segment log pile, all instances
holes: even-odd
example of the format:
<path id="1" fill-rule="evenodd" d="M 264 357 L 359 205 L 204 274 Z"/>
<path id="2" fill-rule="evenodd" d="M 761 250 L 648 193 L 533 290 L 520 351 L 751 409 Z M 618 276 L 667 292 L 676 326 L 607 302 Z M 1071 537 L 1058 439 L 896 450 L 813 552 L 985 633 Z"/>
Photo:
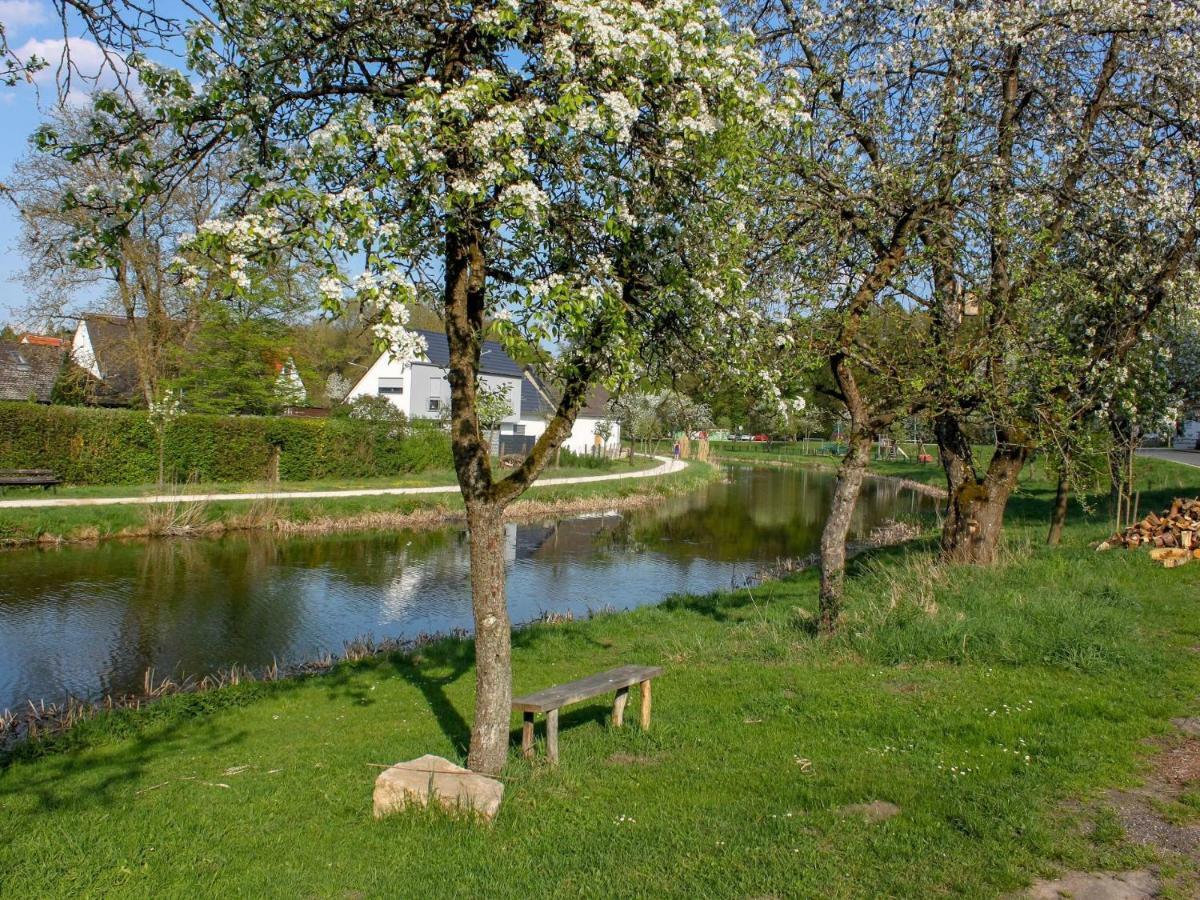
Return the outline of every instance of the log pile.
<path id="1" fill-rule="evenodd" d="M 1169 508 L 1157 514 L 1153 512 L 1124 530 L 1113 535 L 1098 546 L 1097 551 L 1120 547 L 1128 549 L 1147 548 L 1151 550 L 1151 557 L 1166 567 L 1181 565 L 1193 558 L 1200 558 L 1200 498 L 1194 499 L 1176 498 Z"/>

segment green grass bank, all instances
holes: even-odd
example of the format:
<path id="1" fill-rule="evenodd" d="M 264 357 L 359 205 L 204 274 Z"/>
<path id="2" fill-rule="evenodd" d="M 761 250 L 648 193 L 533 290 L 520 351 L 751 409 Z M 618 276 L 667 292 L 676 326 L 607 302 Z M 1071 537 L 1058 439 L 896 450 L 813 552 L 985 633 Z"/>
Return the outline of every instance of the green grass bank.
<path id="1" fill-rule="evenodd" d="M 662 664 L 651 732 L 611 729 L 604 700 L 575 706 L 563 712 L 560 768 L 510 757 L 503 808 L 494 827 L 474 826 L 432 812 L 372 820 L 370 798 L 378 766 L 428 753 L 464 758 L 475 678 L 470 641 L 446 640 L 417 652 L 341 666 L 324 678 L 240 686 L 204 695 L 171 697 L 141 713 L 124 713 L 84 723 L 54 745 L 30 748 L 0 769 L 0 894 L 6 897 L 89 896 L 517 897 L 526 896 L 834 897 L 1001 896 L 1059 869 L 1116 870 L 1156 863 L 1166 897 L 1195 897 L 1195 864 L 1131 843 L 1105 800 L 1105 789 L 1138 783 L 1153 750 L 1180 742 L 1168 720 L 1200 711 L 1199 564 L 1164 571 L 1139 552 L 1093 552 L 1107 525 L 1074 512 L 1061 549 L 1040 545 L 1051 499 L 1048 483 L 1024 483 L 1012 505 L 1003 563 L 988 570 L 939 565 L 928 542 L 871 553 L 852 562 L 845 626 L 833 640 L 811 634 L 816 592 L 813 573 L 735 593 L 679 597 L 656 607 L 524 630 L 515 635 L 515 689 L 527 691 L 627 662 Z M 1176 493 L 1200 491 L 1199 472 L 1150 464 L 1141 477 L 1166 481 L 1142 494 L 1146 509 L 1162 506 Z M 896 804 L 900 814 L 873 824 L 846 807 L 878 800 Z M 1195 822 L 1191 801 L 1174 804 L 1173 817 Z"/>

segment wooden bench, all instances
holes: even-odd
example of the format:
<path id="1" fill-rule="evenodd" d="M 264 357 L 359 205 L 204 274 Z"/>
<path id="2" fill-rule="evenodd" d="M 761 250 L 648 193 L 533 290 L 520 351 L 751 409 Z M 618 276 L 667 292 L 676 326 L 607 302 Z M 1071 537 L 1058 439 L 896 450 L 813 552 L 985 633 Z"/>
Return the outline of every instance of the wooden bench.
<path id="1" fill-rule="evenodd" d="M 535 713 L 546 714 L 547 757 L 551 764 L 558 764 L 558 712 L 562 707 L 611 692 L 615 692 L 612 719 L 614 727 L 622 727 L 630 687 L 636 684 L 640 685 L 641 700 L 640 719 L 642 729 L 649 729 L 651 712 L 651 679 L 663 673 L 662 667 L 626 665 L 575 681 L 550 687 L 512 700 L 512 708 L 523 712 L 522 753 L 528 758 L 533 756 Z"/>
<path id="2" fill-rule="evenodd" d="M 46 490 L 56 486 L 62 482 L 53 471 L 48 469 L 0 469 L 0 488 L 20 486 L 24 487 L 33 486 L 39 486 Z"/>

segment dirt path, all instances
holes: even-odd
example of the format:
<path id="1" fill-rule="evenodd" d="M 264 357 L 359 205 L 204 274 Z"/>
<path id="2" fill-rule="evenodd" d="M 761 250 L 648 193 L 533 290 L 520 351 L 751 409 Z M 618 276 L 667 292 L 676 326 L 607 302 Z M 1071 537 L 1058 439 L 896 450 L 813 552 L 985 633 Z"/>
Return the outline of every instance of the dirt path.
<path id="1" fill-rule="evenodd" d="M 1058 900 L 1062 898 L 1090 898 L 1094 900 L 1147 900 L 1161 896 L 1200 897 L 1200 810 L 1196 806 L 1196 792 L 1200 785 L 1200 718 L 1172 719 L 1177 733 L 1158 740 L 1150 771 L 1143 784 L 1132 789 L 1114 789 L 1106 792 L 1093 815 L 1114 815 L 1124 841 L 1152 850 L 1162 865 L 1124 872 L 1068 872 L 1057 878 L 1036 882 L 1024 896 L 1036 900 Z"/>
<path id="2" fill-rule="evenodd" d="M 230 493 L 189 493 L 103 498 L 52 498 L 0 500 L 0 510 L 11 509 L 128 505 L 147 505 L 172 503 L 337 498 L 372 496 L 395 496 L 445 494 L 457 494 L 460 490 L 457 484 L 420 487 L 378 488 L 314 491 L 273 491 Z M 666 457 L 655 456 L 661 464 L 653 469 L 605 475 L 547 479 L 535 482 L 533 488 L 594 483 L 618 480 L 654 477 L 676 473 L 686 467 L 684 462 Z"/>

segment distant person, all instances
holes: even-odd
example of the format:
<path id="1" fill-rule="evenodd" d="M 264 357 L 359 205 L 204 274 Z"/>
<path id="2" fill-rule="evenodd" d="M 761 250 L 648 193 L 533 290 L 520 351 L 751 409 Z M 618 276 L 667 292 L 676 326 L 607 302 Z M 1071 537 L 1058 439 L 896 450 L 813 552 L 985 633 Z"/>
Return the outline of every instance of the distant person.
<path id="1" fill-rule="evenodd" d="M 680 443 L 677 440 L 674 445 L 673 452 L 673 456 L 675 460 L 679 460 L 681 451 Z"/>

